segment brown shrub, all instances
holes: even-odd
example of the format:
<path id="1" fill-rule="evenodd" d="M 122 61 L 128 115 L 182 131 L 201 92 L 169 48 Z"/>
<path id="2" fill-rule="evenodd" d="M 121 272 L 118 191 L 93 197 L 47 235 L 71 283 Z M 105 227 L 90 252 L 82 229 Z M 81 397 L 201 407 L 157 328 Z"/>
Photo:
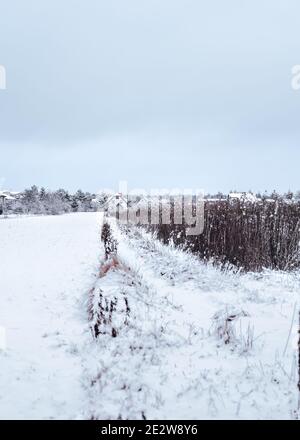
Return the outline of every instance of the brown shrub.
<path id="1" fill-rule="evenodd" d="M 280 198 L 276 200 L 262 200 L 254 203 L 240 200 L 233 200 L 205 201 L 205 224 L 202 235 L 186 236 L 186 225 L 175 225 L 171 217 L 171 225 L 159 224 L 150 226 L 150 230 L 157 233 L 158 238 L 165 243 L 172 241 L 177 245 L 189 250 L 198 255 L 204 261 L 215 261 L 223 265 L 230 264 L 247 271 L 256 271 L 265 268 L 284 270 L 290 270 L 300 267 L 299 245 L 300 241 L 300 202 L 288 201 Z"/>

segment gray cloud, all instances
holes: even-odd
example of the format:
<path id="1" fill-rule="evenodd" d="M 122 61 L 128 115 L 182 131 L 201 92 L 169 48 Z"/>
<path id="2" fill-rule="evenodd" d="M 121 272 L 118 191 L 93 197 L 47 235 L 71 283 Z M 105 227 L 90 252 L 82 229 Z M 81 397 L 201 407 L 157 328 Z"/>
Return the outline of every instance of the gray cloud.
<path id="1" fill-rule="evenodd" d="M 194 0 L 114 0 L 110 2 L 99 0 L 74 1 L 2 0 L 0 13 L 0 63 L 7 68 L 7 91 L 0 91 L 0 146 L 2 161 L 0 174 L 6 177 L 8 185 L 22 187 L 35 182 L 48 186 L 82 186 L 93 190 L 127 177 L 135 185 L 200 186 L 207 190 L 239 188 L 269 189 L 276 188 L 284 190 L 298 186 L 296 163 L 299 159 L 299 126 L 300 94 L 290 88 L 290 68 L 300 62 L 298 17 L 300 6 L 296 0 L 263 1 L 213 0 L 209 2 Z"/>

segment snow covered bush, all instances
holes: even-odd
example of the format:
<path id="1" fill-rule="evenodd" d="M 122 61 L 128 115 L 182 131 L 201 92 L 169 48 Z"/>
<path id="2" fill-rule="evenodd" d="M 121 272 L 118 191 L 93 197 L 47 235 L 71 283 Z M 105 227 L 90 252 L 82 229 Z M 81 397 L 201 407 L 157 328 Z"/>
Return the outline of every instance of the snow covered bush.
<path id="1" fill-rule="evenodd" d="M 249 314 L 243 310 L 230 309 L 226 308 L 219 311 L 212 317 L 213 323 L 213 334 L 214 334 L 227 345 L 228 344 L 232 344 L 240 347 L 242 352 L 248 352 L 253 346 L 253 337 L 254 333 L 252 328 L 248 322 L 247 328 L 245 333 L 241 324 L 238 331 L 236 324 L 244 317 L 249 317 Z"/>
<path id="2" fill-rule="evenodd" d="M 98 338 L 98 336 L 108 334 L 115 338 L 118 334 L 121 326 L 127 323 L 128 316 L 130 311 L 127 298 L 123 297 L 121 302 L 119 298 L 108 290 L 105 290 L 97 286 L 91 293 L 89 305 L 89 314 L 92 332 L 95 338 Z"/>
<path id="3" fill-rule="evenodd" d="M 101 239 L 104 244 L 105 252 L 105 259 L 107 260 L 108 258 L 116 256 L 117 252 L 117 242 L 113 237 L 111 232 L 110 225 L 106 222 L 104 222 L 102 228 L 101 235 Z"/>

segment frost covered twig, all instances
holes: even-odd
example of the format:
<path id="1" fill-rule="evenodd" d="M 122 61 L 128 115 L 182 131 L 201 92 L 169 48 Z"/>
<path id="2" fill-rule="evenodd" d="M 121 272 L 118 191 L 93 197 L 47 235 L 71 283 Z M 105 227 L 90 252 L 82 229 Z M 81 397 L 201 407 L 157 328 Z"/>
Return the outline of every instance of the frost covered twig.
<path id="1" fill-rule="evenodd" d="M 296 308 L 297 303 L 295 303 L 294 306 L 292 318 L 290 327 L 288 336 L 285 347 L 283 352 L 283 356 L 285 356 L 288 345 L 290 338 L 291 334 L 294 321 L 295 316 Z"/>

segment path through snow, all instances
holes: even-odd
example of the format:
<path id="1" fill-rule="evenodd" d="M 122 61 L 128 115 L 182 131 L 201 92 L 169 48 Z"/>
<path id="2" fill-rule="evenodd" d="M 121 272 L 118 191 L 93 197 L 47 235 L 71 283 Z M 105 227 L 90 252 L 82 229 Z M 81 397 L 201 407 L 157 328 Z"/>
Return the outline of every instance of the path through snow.
<path id="1" fill-rule="evenodd" d="M 99 241 L 99 214 L 89 213 L 81 213 L 59 216 L 53 216 L 6 219 L 0 221 L 0 326 L 6 327 L 7 343 L 7 350 L 0 352 L 0 419 L 16 419 L 53 418 L 57 419 L 78 417 L 85 398 L 85 392 L 82 386 L 83 361 L 79 352 L 86 341 L 91 341 L 90 333 L 86 331 L 86 313 L 81 304 L 83 296 L 93 282 L 97 271 L 100 248 Z"/>

